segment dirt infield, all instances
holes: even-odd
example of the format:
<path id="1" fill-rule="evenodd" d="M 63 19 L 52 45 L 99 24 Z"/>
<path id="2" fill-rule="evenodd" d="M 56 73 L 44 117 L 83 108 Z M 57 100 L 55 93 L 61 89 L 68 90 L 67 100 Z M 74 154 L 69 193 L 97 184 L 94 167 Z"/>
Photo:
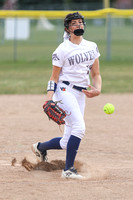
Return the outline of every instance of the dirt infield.
<path id="1" fill-rule="evenodd" d="M 48 162 L 56 160 L 58 166 L 56 170 L 46 171 L 42 169 L 39 169 L 28 171 L 25 167 L 21 166 L 21 161 L 25 158 L 32 163 L 36 164 L 36 160 L 35 157 L 31 151 L 31 144 L 40 141 L 45 141 L 57 136 L 62 136 L 63 130 L 63 126 L 61 126 L 61 130 L 54 122 L 48 120 L 47 116 L 43 112 L 42 108 L 45 98 L 41 95 L 1 95 L 0 98 L 0 200 L 69 200 L 131 200 L 133 197 L 133 105 L 133 94 L 113 95 L 102 95 L 92 99 L 87 99 L 86 104 L 85 120 L 86 124 L 86 134 L 81 143 L 79 151 L 76 160 L 78 164 L 77 165 L 81 175 L 85 176 L 85 180 L 65 180 L 61 178 L 61 172 L 60 163 L 65 161 L 65 150 L 50 150 L 48 153 Z M 116 109 L 113 115 L 106 115 L 103 111 L 104 104 L 109 102 L 113 103 Z"/>

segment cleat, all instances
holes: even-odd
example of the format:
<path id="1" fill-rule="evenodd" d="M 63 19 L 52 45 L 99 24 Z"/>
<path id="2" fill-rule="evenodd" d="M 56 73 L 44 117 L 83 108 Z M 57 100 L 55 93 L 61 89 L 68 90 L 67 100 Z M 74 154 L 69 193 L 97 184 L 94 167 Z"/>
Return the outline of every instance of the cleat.
<path id="1" fill-rule="evenodd" d="M 82 176 L 78 174 L 76 169 L 73 167 L 69 168 L 69 169 L 65 171 L 63 169 L 62 174 L 62 178 L 73 179 L 83 179 L 83 176 Z"/>
<path id="2" fill-rule="evenodd" d="M 40 162 L 45 161 L 46 163 L 47 159 L 47 151 L 45 151 L 42 153 L 43 152 L 39 151 L 37 147 L 38 147 L 39 142 L 36 143 L 31 146 L 32 151 L 36 156 L 38 161 Z"/>

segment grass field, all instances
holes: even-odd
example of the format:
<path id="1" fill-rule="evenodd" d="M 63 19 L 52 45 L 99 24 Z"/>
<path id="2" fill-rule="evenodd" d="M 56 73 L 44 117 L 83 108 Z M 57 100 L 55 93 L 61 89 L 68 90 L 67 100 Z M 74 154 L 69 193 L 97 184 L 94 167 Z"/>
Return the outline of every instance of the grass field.
<path id="1" fill-rule="evenodd" d="M 36 21 L 31 22 L 31 27 L 30 38 L 26 41 L 18 41 L 15 44 L 14 41 L 7 41 L 3 39 L 2 32 L 2 25 L 0 28 L 1 33 L 0 38 L 1 45 L 0 46 L 0 94 L 41 94 L 46 92 L 47 82 L 50 76 L 52 68 L 51 61 L 51 54 L 62 40 L 62 36 L 63 32 L 62 28 L 63 26 L 62 22 L 58 21 L 58 26 L 52 31 L 37 30 L 36 25 Z M 106 60 L 107 53 L 106 40 L 106 27 L 104 23 L 102 26 L 94 26 L 91 19 L 86 27 L 85 35 L 85 39 L 93 41 L 97 43 L 101 54 L 100 61 L 101 72 L 103 83 L 102 93 L 122 93 L 133 92 L 133 87 L 132 89 L 133 81 L 133 29 L 131 23 L 122 25 L 116 25 L 112 27 L 112 40 L 110 49 L 111 51 L 111 60 L 109 61 Z"/>
<path id="2" fill-rule="evenodd" d="M 26 61 L 20 62 L 0 62 L 0 94 L 42 94 L 46 92 L 47 82 L 49 79 L 51 72 L 52 68 L 51 64 L 49 60 L 44 61 L 46 62 L 41 61 L 39 62 L 31 62 Z M 129 93 L 133 92 L 133 63 L 131 62 L 105 62 L 101 61 L 100 65 L 101 69 L 101 72 L 103 83 L 102 93 Z"/>

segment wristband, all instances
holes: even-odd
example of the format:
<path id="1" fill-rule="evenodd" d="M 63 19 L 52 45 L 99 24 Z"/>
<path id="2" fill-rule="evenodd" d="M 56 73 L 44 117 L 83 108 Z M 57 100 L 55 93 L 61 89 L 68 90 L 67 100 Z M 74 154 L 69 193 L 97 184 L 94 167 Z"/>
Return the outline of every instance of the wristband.
<path id="1" fill-rule="evenodd" d="M 49 80 L 51 81 L 48 81 L 47 91 L 54 91 L 55 93 L 57 86 L 57 85 L 53 80 Z"/>

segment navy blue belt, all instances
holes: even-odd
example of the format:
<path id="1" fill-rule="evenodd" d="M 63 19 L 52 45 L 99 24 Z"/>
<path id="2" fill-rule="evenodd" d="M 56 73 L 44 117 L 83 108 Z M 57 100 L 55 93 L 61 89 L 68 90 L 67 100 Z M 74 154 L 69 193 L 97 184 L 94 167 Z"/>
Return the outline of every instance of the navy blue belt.
<path id="1" fill-rule="evenodd" d="M 72 85 L 72 89 L 73 88 L 80 91 L 84 90 L 88 90 L 84 87 L 80 87 L 75 85 Z M 67 85 L 70 85 L 70 82 L 66 81 L 63 81 L 61 82 Z"/>

